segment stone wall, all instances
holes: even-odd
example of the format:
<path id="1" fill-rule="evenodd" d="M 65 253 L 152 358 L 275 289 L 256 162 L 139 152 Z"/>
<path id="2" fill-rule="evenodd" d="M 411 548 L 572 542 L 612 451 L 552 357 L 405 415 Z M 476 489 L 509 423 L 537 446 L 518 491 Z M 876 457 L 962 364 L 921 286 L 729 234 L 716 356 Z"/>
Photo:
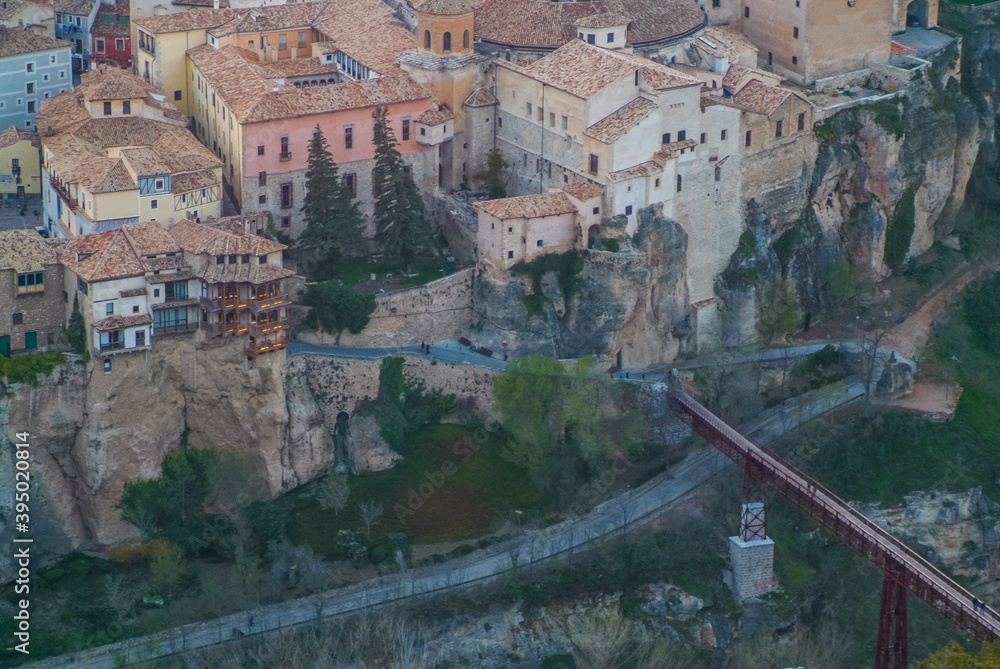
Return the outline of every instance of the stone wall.
<path id="1" fill-rule="evenodd" d="M 48 338 L 51 334 L 54 343 L 61 343 L 64 338 L 62 328 L 67 322 L 68 306 L 63 299 L 63 266 L 57 263 L 44 265 L 45 290 L 34 293 L 17 294 L 17 273 L 12 269 L 0 269 L 0 336 L 10 335 L 10 351 L 25 350 L 26 333 L 32 332 L 36 333 L 36 346 L 40 349 L 48 348 Z M 14 324 L 14 314 L 20 314 L 21 323 Z M 4 347 L 0 347 L 1 353 Z"/>
<path id="2" fill-rule="evenodd" d="M 816 160 L 817 146 L 815 136 L 811 133 L 798 133 L 793 140 L 742 158 L 742 203 L 755 200 L 765 208 L 771 217 L 775 232 L 781 232 L 797 220 L 808 203 L 810 173 Z"/>
<path id="3" fill-rule="evenodd" d="M 453 194 L 441 193 L 425 199 L 429 217 L 448 242 L 448 250 L 456 262 L 470 267 L 476 264 L 477 256 L 477 236 L 478 228 L 475 201 L 469 192 L 461 192 Z"/>
<path id="4" fill-rule="evenodd" d="M 377 305 L 365 330 L 359 334 L 342 333 L 339 341 L 340 345 L 356 347 L 372 347 L 414 345 L 424 342 L 457 339 L 470 333 L 472 318 L 472 289 L 475 270 L 470 268 L 426 284 L 381 295 L 376 298 Z M 310 331 L 300 331 L 294 336 L 300 341 L 321 344 L 333 344 L 333 337 Z"/>
<path id="5" fill-rule="evenodd" d="M 729 537 L 729 548 L 731 565 L 733 573 L 733 585 L 734 595 L 740 600 L 751 598 L 767 593 L 774 589 L 775 581 L 773 570 L 774 542 L 769 538 L 744 541 L 737 536 Z"/>

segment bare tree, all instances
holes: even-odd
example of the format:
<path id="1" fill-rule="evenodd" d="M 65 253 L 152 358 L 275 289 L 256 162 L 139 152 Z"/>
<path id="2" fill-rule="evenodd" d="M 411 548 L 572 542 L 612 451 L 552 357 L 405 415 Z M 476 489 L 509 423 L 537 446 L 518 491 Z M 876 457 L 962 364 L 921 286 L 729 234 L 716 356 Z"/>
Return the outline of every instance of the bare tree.
<path id="1" fill-rule="evenodd" d="M 382 503 L 369 500 L 359 504 L 359 518 L 366 530 L 366 537 L 371 540 L 370 532 L 372 527 L 380 523 L 384 512 L 384 507 Z"/>
<path id="2" fill-rule="evenodd" d="M 328 475 L 319 488 L 317 495 L 318 502 L 323 509 L 334 511 L 335 516 L 339 515 L 339 511 L 345 509 L 350 492 L 345 473 Z"/>
<path id="3" fill-rule="evenodd" d="M 622 543 L 622 549 L 624 550 L 627 540 L 627 536 L 629 525 L 634 519 L 637 510 L 637 506 L 635 496 L 632 491 L 625 491 L 612 500 L 612 505 L 615 510 L 617 515 L 621 522 L 620 526 Z"/>

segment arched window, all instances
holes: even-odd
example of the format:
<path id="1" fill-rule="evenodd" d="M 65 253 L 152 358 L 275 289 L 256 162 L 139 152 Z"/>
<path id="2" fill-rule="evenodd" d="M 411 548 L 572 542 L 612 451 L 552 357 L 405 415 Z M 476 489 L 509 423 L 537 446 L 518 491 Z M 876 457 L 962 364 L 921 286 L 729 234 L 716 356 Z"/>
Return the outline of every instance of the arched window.
<path id="1" fill-rule="evenodd" d="M 431 33 L 425 29 L 424 38 L 424 49 L 431 49 Z"/>
<path id="2" fill-rule="evenodd" d="M 451 51 L 451 36 L 450 32 L 445 32 L 443 35 L 443 51 Z"/>
<path id="3" fill-rule="evenodd" d="M 470 46 L 470 39 L 469 32 L 470 31 L 466 30 L 463 35 L 463 48 L 467 50 Z"/>
<path id="4" fill-rule="evenodd" d="M 677 192 L 681 192 L 682 190 L 682 177 L 681 175 L 677 175 L 676 180 L 676 184 L 677 184 L 676 188 Z"/>

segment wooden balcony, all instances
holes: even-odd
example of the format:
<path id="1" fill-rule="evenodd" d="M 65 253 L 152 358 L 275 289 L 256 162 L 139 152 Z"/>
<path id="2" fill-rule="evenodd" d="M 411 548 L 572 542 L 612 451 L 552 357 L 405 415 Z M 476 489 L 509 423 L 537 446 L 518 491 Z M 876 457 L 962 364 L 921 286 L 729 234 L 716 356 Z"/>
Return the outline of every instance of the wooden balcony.
<path id="1" fill-rule="evenodd" d="M 75 209 L 79 208 L 79 204 L 78 200 L 70 195 L 69 189 L 54 178 L 50 178 L 50 184 L 56 192 L 59 197 L 68 203 L 68 204 L 71 209 Z"/>
<path id="2" fill-rule="evenodd" d="M 286 348 L 286 341 L 282 340 L 275 341 L 261 342 L 253 346 L 248 346 L 245 350 L 245 354 L 249 357 L 255 357 L 262 354 L 273 352 Z"/>
<path id="3" fill-rule="evenodd" d="M 288 295 L 283 293 L 278 295 L 265 297 L 261 298 L 253 297 L 248 301 L 248 306 L 254 311 L 260 311 L 278 307 L 289 303 Z"/>

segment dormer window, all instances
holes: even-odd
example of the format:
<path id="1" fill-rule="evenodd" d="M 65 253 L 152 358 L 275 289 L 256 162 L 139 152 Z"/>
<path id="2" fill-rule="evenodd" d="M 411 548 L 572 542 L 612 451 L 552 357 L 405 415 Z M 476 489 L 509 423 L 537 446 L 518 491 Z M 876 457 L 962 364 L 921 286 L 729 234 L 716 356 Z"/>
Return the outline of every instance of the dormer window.
<path id="1" fill-rule="evenodd" d="M 163 179 L 156 179 L 154 183 L 154 187 L 156 191 L 160 191 L 164 190 L 164 187 L 165 183 Z"/>

